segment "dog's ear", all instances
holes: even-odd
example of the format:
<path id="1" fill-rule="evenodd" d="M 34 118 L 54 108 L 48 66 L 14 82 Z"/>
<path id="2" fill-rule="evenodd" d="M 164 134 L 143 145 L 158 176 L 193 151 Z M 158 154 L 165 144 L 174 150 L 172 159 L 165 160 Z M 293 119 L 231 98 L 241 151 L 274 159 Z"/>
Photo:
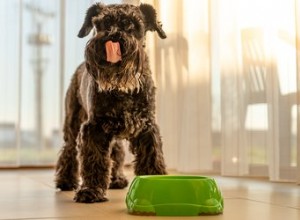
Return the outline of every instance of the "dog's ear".
<path id="1" fill-rule="evenodd" d="M 162 24 L 158 21 L 157 20 L 157 14 L 155 10 L 151 5 L 147 4 L 142 4 L 139 6 L 140 10 L 144 16 L 145 30 L 148 31 L 148 30 L 157 32 L 160 38 L 164 39 L 167 37 L 163 29 L 162 28 Z"/>
<path id="2" fill-rule="evenodd" d="M 94 17 L 98 15 L 105 6 L 105 5 L 101 3 L 97 3 L 93 5 L 87 10 L 84 22 L 77 36 L 80 38 L 82 38 L 88 35 L 92 29 L 93 28 L 92 19 Z"/>

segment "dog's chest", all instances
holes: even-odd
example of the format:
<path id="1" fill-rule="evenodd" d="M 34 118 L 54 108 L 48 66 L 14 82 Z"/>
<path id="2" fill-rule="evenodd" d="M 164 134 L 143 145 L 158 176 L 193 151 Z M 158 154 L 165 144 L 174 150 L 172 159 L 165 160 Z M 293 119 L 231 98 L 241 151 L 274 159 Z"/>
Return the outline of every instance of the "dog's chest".
<path id="1" fill-rule="evenodd" d="M 149 104 L 145 96 L 141 94 L 128 94 L 120 92 L 109 92 L 111 93 L 100 94 L 97 100 L 96 113 L 96 117 L 98 121 L 104 132 L 113 134 L 119 136 L 125 136 L 123 137 L 133 136 L 141 130 L 142 130 L 147 122 L 149 113 Z"/>

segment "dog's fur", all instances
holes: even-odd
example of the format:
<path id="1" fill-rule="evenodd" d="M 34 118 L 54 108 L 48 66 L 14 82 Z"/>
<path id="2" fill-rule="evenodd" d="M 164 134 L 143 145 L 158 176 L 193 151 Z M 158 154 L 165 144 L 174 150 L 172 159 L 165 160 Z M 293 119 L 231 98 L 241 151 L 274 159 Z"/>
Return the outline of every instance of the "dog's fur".
<path id="1" fill-rule="evenodd" d="M 161 137 L 155 119 L 155 88 L 149 67 L 148 58 L 144 49 L 145 35 L 146 31 L 156 31 L 161 38 L 166 37 L 161 25 L 156 18 L 156 12 L 152 6 L 143 3 L 139 6 L 127 5 L 105 5 L 101 3 L 95 3 L 87 11 L 83 26 L 79 32 L 78 37 L 85 37 L 93 30 L 93 36 L 86 45 L 85 54 L 85 62 L 79 66 L 73 77 L 66 96 L 65 106 L 64 139 L 65 143 L 60 153 L 56 169 L 56 187 L 62 190 L 76 190 L 75 201 L 89 203 L 106 201 L 106 188 L 124 188 L 129 184 L 123 173 L 124 152 L 121 140 L 126 139 L 131 143 L 130 148 L 135 156 L 134 167 L 135 175 L 166 174 L 166 169 L 163 157 Z M 110 40 L 119 43 L 122 54 L 122 60 L 116 63 L 107 62 L 104 44 Z M 79 176 L 83 181 L 79 187 Z"/>

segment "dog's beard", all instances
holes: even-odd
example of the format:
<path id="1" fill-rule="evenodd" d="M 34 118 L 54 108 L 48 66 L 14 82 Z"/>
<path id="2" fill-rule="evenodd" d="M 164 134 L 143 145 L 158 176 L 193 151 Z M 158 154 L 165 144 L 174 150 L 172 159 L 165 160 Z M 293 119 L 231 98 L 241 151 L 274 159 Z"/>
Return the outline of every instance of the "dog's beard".
<path id="1" fill-rule="evenodd" d="M 117 63 L 110 63 L 106 61 L 105 43 L 100 35 L 95 35 L 87 44 L 85 53 L 86 63 L 86 67 L 90 75 L 91 74 L 98 84 L 99 90 L 102 91 L 108 91 L 117 90 L 122 91 L 127 93 L 140 90 L 142 86 L 141 81 L 144 55 L 144 51 L 142 46 L 134 37 L 126 36 L 121 38 L 122 52 L 122 60 Z"/>

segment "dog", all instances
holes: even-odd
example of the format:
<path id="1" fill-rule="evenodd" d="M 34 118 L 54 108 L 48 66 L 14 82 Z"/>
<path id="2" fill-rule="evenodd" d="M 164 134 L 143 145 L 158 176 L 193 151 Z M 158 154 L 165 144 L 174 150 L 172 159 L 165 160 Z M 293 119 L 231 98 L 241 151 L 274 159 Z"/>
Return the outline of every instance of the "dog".
<path id="1" fill-rule="evenodd" d="M 79 39 L 93 33 L 86 45 L 85 54 L 85 61 L 78 67 L 73 76 L 66 95 L 65 104 L 65 118 L 63 131 L 64 144 L 59 154 L 56 169 L 55 178 L 56 188 L 63 191 L 76 190 L 74 200 L 83 203 L 90 203 L 107 201 L 106 194 L 108 188 L 123 189 L 129 184 L 123 172 L 124 157 L 125 155 L 123 145 L 124 140 L 129 142 L 131 151 L 135 157 L 133 164 L 135 175 L 161 175 L 167 173 L 162 150 L 162 142 L 159 129 L 155 119 L 155 88 L 150 69 L 147 55 L 145 51 L 145 34 L 149 31 L 156 32 L 161 39 L 167 38 L 162 25 L 157 19 L 156 10 L 150 4 L 141 4 L 137 6 L 126 4 L 119 4 L 105 5 L 101 3 L 96 3 L 87 10 L 84 22 L 78 34 Z"/>

